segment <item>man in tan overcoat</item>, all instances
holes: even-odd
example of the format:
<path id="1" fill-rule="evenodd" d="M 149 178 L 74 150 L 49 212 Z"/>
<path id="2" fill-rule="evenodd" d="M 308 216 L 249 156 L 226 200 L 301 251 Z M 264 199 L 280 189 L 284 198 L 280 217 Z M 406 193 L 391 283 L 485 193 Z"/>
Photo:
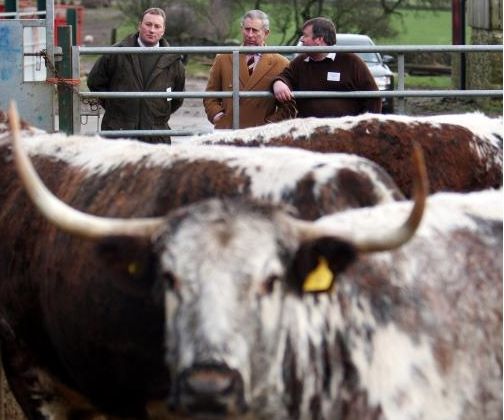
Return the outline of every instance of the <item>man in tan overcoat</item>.
<path id="1" fill-rule="evenodd" d="M 289 63 L 287 59 L 279 54 L 266 53 L 251 55 L 240 54 L 240 62 L 239 87 L 240 91 L 270 91 L 272 81 Z M 295 108 L 292 103 L 281 104 L 277 103 L 274 97 L 240 98 L 240 128 L 252 127 L 295 117 Z M 251 10 L 244 15 L 241 22 L 243 41 L 243 46 L 264 46 L 269 33 L 269 18 L 265 13 L 259 10 Z M 218 54 L 212 66 L 207 84 L 206 91 L 232 91 L 232 54 Z M 233 113 L 232 98 L 205 98 L 203 102 L 208 119 L 216 129 L 229 129 L 233 127 Z"/>

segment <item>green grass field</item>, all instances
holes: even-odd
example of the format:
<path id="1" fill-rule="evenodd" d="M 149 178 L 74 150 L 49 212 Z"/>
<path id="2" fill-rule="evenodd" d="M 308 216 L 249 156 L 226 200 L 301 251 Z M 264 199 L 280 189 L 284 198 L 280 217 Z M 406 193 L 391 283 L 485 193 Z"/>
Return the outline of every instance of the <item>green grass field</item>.
<path id="1" fill-rule="evenodd" d="M 375 39 L 376 44 L 381 45 L 450 45 L 452 42 L 452 17 L 450 11 L 426 11 L 402 10 L 400 16 L 395 16 L 392 21 L 393 28 L 399 33 L 396 36 L 387 38 L 379 38 Z M 412 76 L 407 74 L 405 80 L 406 87 L 410 89 L 448 89 L 452 88 L 451 76 Z M 468 43 L 470 39 L 470 28 L 466 27 L 466 39 Z"/>
<path id="2" fill-rule="evenodd" d="M 426 45 L 444 45 L 451 44 L 452 40 L 452 19 L 450 11 L 424 11 L 402 10 L 400 16 L 395 16 L 392 20 L 393 28 L 398 31 L 398 35 L 390 38 L 379 38 L 374 41 L 378 44 L 387 45 L 409 45 L 413 44 Z M 468 42 L 470 38 L 470 28 L 466 28 L 466 38 Z"/>

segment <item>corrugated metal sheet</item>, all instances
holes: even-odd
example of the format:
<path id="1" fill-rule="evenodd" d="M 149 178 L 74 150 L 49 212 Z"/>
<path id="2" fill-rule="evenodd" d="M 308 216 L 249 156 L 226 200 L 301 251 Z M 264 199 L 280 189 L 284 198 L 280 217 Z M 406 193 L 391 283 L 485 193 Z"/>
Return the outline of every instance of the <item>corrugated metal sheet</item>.
<path id="1" fill-rule="evenodd" d="M 468 18 L 467 20 L 469 25 L 475 28 L 490 30 L 502 30 L 502 0 L 469 0 L 467 4 L 468 8 Z"/>
<path id="2" fill-rule="evenodd" d="M 16 100 L 21 117 L 33 125 L 50 132 L 54 131 L 54 87 L 45 83 L 45 71 L 37 71 L 36 61 L 30 62 L 24 60 L 25 40 L 25 35 L 30 34 L 27 40 L 28 49 L 32 49 L 33 39 L 30 28 L 25 32 L 25 28 L 21 20 L 0 20 L 0 92 L 0 109 L 7 110 L 10 100 Z"/>
<path id="3" fill-rule="evenodd" d="M 468 24 L 473 27 L 477 28 L 486 29 L 490 29 L 490 0 L 470 0 L 468 4 Z"/>

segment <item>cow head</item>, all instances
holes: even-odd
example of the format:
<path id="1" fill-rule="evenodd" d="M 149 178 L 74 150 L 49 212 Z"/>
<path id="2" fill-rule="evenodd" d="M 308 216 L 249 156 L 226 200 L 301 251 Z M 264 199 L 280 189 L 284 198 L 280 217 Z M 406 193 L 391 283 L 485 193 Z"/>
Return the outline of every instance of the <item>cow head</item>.
<path id="1" fill-rule="evenodd" d="M 266 205 L 236 201 L 209 200 L 180 210 L 171 214 L 166 229 L 157 235 L 156 242 L 165 289 L 166 331 L 166 357 L 174 386 L 170 400 L 172 407 L 185 413 L 226 414 L 237 415 L 249 408 L 256 412 L 263 410 L 268 398 L 268 406 L 284 403 L 278 397 L 284 387 L 281 371 L 273 367 L 282 366 L 286 331 L 286 320 L 296 314 L 290 312 L 297 305 L 299 292 L 323 293 L 330 289 L 337 273 L 342 271 L 355 257 L 357 250 L 347 241 L 331 237 L 304 240 L 298 229 L 282 210 Z"/>
<path id="2" fill-rule="evenodd" d="M 331 289 L 337 275 L 351 263 L 359 253 L 389 250 L 400 246 L 412 237 L 421 220 L 426 196 L 426 177 L 420 150 L 415 155 L 419 178 L 415 204 L 409 218 L 400 228 L 371 237 L 352 238 L 340 231 L 328 231 L 311 222 L 300 221 L 279 208 L 255 202 L 209 200 L 176 210 L 164 218 L 140 219 L 110 219 L 88 215 L 68 207 L 46 190 L 21 147 L 15 122 L 18 118 L 12 117 L 15 160 L 29 195 L 46 218 L 63 230 L 93 239 L 113 236 L 148 237 L 159 262 L 158 272 L 163 286 L 166 316 L 166 359 L 173 385 L 168 402 L 175 411 L 190 414 L 237 416 L 249 410 L 263 413 L 289 411 L 289 398 L 294 399 L 299 390 L 292 382 L 289 353 L 294 329 L 302 332 L 295 338 L 299 344 L 308 333 L 305 325 L 295 325 L 298 311 L 307 311 L 300 297 L 301 293 L 324 294 Z"/>

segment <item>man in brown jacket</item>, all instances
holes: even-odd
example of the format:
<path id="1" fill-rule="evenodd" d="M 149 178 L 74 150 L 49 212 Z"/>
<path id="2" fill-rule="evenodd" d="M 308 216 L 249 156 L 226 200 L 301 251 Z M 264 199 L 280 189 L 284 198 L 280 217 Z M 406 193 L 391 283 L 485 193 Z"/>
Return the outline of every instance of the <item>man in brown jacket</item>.
<path id="1" fill-rule="evenodd" d="M 240 54 L 239 91 L 269 91 L 273 80 L 288 64 L 288 60 L 280 54 L 265 53 L 252 55 Z M 240 99 L 240 128 L 257 126 L 295 116 L 293 106 L 287 103 L 278 107 L 275 98 L 269 97 Z M 259 10 L 251 10 L 244 15 L 241 22 L 243 41 L 243 46 L 264 46 L 269 33 L 269 18 L 265 13 Z M 232 91 L 232 54 L 218 54 L 212 66 L 207 84 L 206 91 Z M 228 129 L 233 127 L 233 113 L 232 98 L 205 98 L 203 102 L 208 119 L 218 129 Z"/>

